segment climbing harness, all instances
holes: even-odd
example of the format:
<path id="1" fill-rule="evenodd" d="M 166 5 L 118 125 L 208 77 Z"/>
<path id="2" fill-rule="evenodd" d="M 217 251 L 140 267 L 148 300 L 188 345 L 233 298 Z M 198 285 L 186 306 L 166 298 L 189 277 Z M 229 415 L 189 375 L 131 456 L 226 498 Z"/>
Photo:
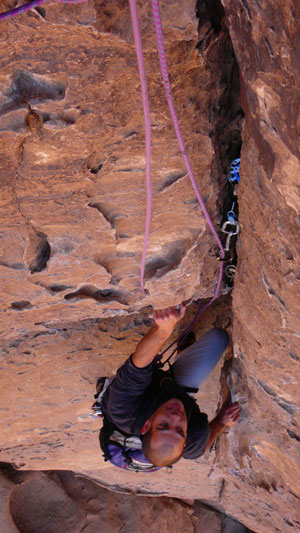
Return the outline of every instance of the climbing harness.
<path id="1" fill-rule="evenodd" d="M 100 447 L 103 453 L 104 461 L 110 461 L 113 465 L 126 470 L 147 473 L 151 473 L 160 469 L 160 467 L 155 466 L 147 460 L 142 451 L 142 439 L 137 435 L 131 435 L 124 432 L 109 420 L 103 411 L 102 400 L 104 395 L 114 378 L 100 377 L 97 381 L 96 388 L 95 401 L 92 406 L 92 413 L 89 415 L 94 418 L 99 418 L 103 419 L 103 424 L 99 435 Z"/>
<path id="2" fill-rule="evenodd" d="M 29 10 L 34 8 L 46 2 L 46 0 L 32 0 L 32 1 L 28 3 L 3 13 L 0 13 L 0 21 L 26 12 Z M 88 0 L 54 0 L 54 1 L 63 3 L 74 4 L 86 2 Z"/>

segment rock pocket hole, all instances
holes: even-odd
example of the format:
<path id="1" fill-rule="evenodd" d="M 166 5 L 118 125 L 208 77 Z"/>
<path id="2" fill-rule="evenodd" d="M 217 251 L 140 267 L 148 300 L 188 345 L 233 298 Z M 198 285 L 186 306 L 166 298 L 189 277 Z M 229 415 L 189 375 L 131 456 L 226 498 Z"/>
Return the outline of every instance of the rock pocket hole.
<path id="1" fill-rule="evenodd" d="M 39 231 L 32 230 L 30 234 L 29 244 L 25 254 L 27 264 L 31 273 L 40 272 L 46 268 L 49 259 L 51 254 L 51 248 L 49 243 L 45 234 Z"/>
<path id="2" fill-rule="evenodd" d="M 85 285 L 74 291 L 65 295 L 64 298 L 66 300 L 74 300 L 90 298 L 102 303 L 117 302 L 122 303 L 120 304 L 128 305 L 127 299 L 123 292 L 119 290 L 113 289 L 99 289 L 93 286 Z"/>
<path id="3" fill-rule="evenodd" d="M 45 18 L 46 16 L 46 9 L 40 6 L 36 6 L 38 7 L 35 7 L 36 12 L 42 17 Z"/>
<path id="4" fill-rule="evenodd" d="M 172 270 L 175 270 L 180 264 L 184 256 L 189 245 L 188 241 L 177 241 L 171 244 L 169 249 L 165 255 L 158 255 L 148 260 L 145 267 L 145 279 L 160 278 Z"/>
<path id="5" fill-rule="evenodd" d="M 65 94 L 65 89 L 62 84 L 44 80 L 22 69 L 19 69 L 14 73 L 11 86 L 10 95 L 17 101 L 27 102 L 32 99 L 42 100 L 53 99 L 55 100 L 64 98 Z"/>
<path id="6" fill-rule="evenodd" d="M 28 309 L 32 308 L 32 306 L 30 302 L 25 300 L 20 300 L 22 301 L 18 301 L 12 302 L 10 308 L 16 310 L 16 311 L 20 311 L 24 309 Z"/>
<path id="7" fill-rule="evenodd" d="M 96 166 L 92 167 L 88 167 L 90 172 L 90 173 L 95 175 L 96 174 L 102 169 L 103 165 L 103 163 L 101 163 Z"/>

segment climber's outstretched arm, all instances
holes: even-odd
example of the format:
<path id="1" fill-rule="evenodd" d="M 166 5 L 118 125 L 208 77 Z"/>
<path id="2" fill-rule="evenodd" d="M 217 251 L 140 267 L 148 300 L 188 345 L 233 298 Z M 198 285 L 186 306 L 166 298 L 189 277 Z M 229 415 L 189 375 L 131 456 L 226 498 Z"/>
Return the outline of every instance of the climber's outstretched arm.
<path id="1" fill-rule="evenodd" d="M 150 364 L 172 333 L 176 324 L 184 315 L 186 309 L 184 304 L 181 304 L 179 309 L 172 307 L 162 310 L 154 310 L 153 317 L 156 324 L 151 329 L 139 343 L 132 357 L 132 361 L 135 366 L 139 368 L 142 368 Z"/>
<path id="2" fill-rule="evenodd" d="M 209 423 L 210 433 L 209 439 L 206 448 L 207 451 L 213 443 L 220 434 L 228 427 L 234 425 L 237 421 L 239 417 L 240 409 L 238 402 L 231 403 L 226 401 L 223 405 L 220 411 L 216 417 Z"/>

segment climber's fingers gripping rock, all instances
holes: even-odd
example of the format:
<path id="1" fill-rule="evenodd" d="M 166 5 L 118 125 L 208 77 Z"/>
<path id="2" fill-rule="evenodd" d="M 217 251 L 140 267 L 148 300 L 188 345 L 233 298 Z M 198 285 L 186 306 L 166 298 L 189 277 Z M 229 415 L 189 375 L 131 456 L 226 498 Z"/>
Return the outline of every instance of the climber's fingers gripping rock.
<path id="1" fill-rule="evenodd" d="M 226 426 L 231 426 L 235 424 L 239 418 L 240 414 L 240 407 L 238 402 L 230 403 L 226 402 L 222 407 L 219 414 L 219 419 L 222 424 Z"/>
<path id="2" fill-rule="evenodd" d="M 170 307 L 165 309 L 158 310 L 154 310 L 153 315 L 154 320 L 159 329 L 167 332 L 171 334 L 177 322 L 183 317 L 185 313 L 186 307 L 183 302 L 178 308 L 174 307 Z"/>

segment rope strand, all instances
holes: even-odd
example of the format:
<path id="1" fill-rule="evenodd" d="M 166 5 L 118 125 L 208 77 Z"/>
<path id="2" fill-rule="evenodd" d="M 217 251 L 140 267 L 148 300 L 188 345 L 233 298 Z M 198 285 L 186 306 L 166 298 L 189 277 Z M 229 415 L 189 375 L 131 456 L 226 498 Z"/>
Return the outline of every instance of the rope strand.
<path id="1" fill-rule="evenodd" d="M 225 257 L 225 252 L 219 237 L 213 225 L 203 200 L 197 186 L 186 151 L 174 105 L 172 95 L 168 72 L 165 49 L 163 36 L 163 32 L 159 4 L 159 0 L 151 0 L 154 27 L 155 29 L 158 52 L 162 76 L 167 100 L 176 135 L 189 177 L 196 196 L 209 227 L 217 243 L 220 250 L 220 255 L 222 259 Z M 202 307 L 200 300 L 197 312 L 194 318 L 179 337 L 170 345 L 164 351 L 162 355 L 178 342 L 183 340 L 197 322 L 204 311 L 215 301 L 219 294 L 223 276 L 223 262 L 220 261 L 218 280 L 214 295 L 206 305 Z M 169 360 L 176 350 L 175 348 L 167 360 Z"/>
<path id="2" fill-rule="evenodd" d="M 203 200 L 198 189 L 185 148 L 173 101 L 167 66 L 165 50 L 162 29 L 159 5 L 159 0 L 151 0 L 154 26 L 156 35 L 157 45 L 160 64 L 166 95 L 176 135 L 189 177 L 196 196 L 212 233 L 219 247 L 221 254 L 221 258 L 225 257 L 224 249 L 217 233 L 213 225 Z"/>
<path id="3" fill-rule="evenodd" d="M 46 2 L 46 0 L 32 0 L 32 1 L 28 3 L 3 13 L 0 13 L 0 21 L 3 20 L 7 19 L 26 12 Z M 54 0 L 54 1 L 63 3 L 74 4 L 85 2 L 88 0 Z"/>
<path id="4" fill-rule="evenodd" d="M 141 262 L 140 276 L 141 290 L 145 296 L 144 278 L 146 255 L 148 246 L 151 220 L 152 198 L 151 173 L 151 127 L 150 110 L 147 85 L 144 61 L 141 37 L 138 16 L 136 0 L 129 0 L 132 23 L 139 71 L 141 83 L 145 128 L 146 161 L 146 176 L 147 198 L 144 243 Z"/>

